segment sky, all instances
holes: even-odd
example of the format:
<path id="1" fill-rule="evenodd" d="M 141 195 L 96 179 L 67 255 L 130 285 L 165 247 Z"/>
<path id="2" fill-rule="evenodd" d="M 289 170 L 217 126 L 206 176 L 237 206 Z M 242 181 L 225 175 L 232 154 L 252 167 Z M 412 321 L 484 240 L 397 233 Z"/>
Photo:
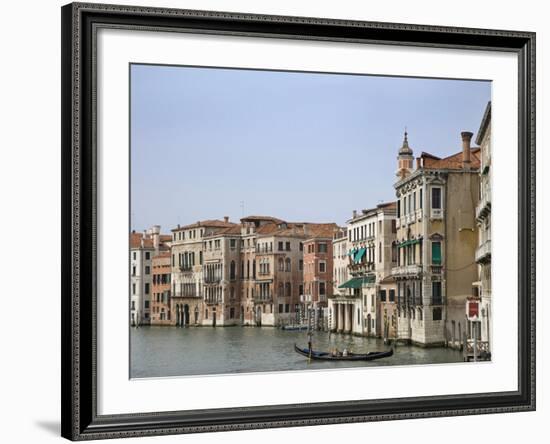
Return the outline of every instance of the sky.
<path id="1" fill-rule="evenodd" d="M 379 203 L 393 200 L 397 151 L 401 147 L 405 128 L 415 157 L 423 151 L 442 157 L 461 151 L 460 131 L 477 133 L 487 104 L 491 97 L 491 83 L 487 81 L 429 79 L 377 76 L 141 65 L 131 65 L 131 228 L 140 231 L 158 223 L 164 233 L 175 227 L 207 219 L 221 219 L 226 216 L 236 223 L 244 215 L 270 215 L 289 221 L 332 222 L 344 225 L 355 209 L 371 208 Z"/>

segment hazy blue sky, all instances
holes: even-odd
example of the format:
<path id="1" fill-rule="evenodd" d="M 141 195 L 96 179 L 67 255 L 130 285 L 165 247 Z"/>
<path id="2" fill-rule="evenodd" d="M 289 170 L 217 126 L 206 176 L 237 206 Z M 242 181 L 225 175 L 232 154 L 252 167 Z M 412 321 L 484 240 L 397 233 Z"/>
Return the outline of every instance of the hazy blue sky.
<path id="1" fill-rule="evenodd" d="M 242 200 L 245 215 L 270 215 L 292 221 L 345 222 L 355 209 L 369 208 L 380 202 L 393 199 L 397 152 L 402 143 L 404 128 L 408 129 L 410 145 L 417 156 L 423 150 L 442 157 L 461 150 L 460 131 L 476 132 L 491 94 L 490 82 L 240 70 L 132 65 L 131 72 L 131 184 L 132 228 L 140 230 L 159 223 L 165 233 L 177 225 L 226 216 L 237 222 L 242 215 Z"/>

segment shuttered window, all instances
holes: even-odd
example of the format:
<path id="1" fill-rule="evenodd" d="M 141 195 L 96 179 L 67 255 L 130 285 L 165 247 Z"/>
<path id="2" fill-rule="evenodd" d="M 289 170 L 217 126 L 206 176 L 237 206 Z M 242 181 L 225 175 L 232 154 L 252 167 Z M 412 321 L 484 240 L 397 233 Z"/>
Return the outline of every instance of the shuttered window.
<path id="1" fill-rule="evenodd" d="M 441 254 L 441 242 L 437 241 L 433 241 L 435 242 L 432 242 L 432 263 L 440 265 L 442 261 Z"/>

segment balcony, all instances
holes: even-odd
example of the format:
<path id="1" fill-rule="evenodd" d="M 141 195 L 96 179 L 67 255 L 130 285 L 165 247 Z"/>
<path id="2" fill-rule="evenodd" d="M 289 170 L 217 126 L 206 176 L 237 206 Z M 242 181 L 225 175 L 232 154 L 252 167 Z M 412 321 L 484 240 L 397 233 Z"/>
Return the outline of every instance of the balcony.
<path id="1" fill-rule="evenodd" d="M 221 297 L 211 296 L 205 296 L 204 301 L 207 305 L 213 305 L 220 304 L 222 303 L 222 299 Z"/>
<path id="2" fill-rule="evenodd" d="M 207 285 L 217 285 L 221 283 L 221 278 L 205 278 L 204 280 L 204 284 Z"/>
<path id="3" fill-rule="evenodd" d="M 490 214 L 491 210 L 491 193 L 489 187 L 486 187 L 484 191 L 483 196 L 480 201 L 476 207 L 476 220 L 480 221 L 484 220 Z"/>
<path id="4" fill-rule="evenodd" d="M 405 278 L 408 277 L 418 277 L 422 275 L 422 265 L 416 264 L 408 265 L 394 267 L 392 269 L 392 276 Z"/>
<path id="5" fill-rule="evenodd" d="M 272 303 L 273 301 L 273 297 L 271 293 L 267 293 L 269 294 L 258 295 L 254 296 L 253 300 L 255 301 L 253 302 L 258 304 L 264 303 Z"/>
<path id="6" fill-rule="evenodd" d="M 189 265 L 181 265 L 183 266 L 179 266 L 180 273 L 181 272 L 191 272 L 193 271 L 193 267 Z"/>
<path id="7" fill-rule="evenodd" d="M 181 292 L 177 292 L 172 295 L 173 298 L 200 298 L 202 295 L 199 293 L 195 291 L 185 291 Z"/>
<path id="8" fill-rule="evenodd" d="M 489 263 L 491 259 L 491 240 L 489 239 L 484 242 L 476 249 L 475 256 L 475 260 L 477 263 L 484 264 Z"/>
<path id="9" fill-rule="evenodd" d="M 442 274 L 443 269 L 442 265 L 437 264 L 433 264 L 430 266 L 430 270 L 432 274 L 436 274 L 438 275 Z"/>

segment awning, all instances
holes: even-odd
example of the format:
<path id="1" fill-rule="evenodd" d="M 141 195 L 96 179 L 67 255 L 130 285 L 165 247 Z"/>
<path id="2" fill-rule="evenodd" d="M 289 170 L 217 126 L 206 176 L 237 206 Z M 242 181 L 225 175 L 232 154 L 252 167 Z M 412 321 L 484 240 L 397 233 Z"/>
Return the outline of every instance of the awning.
<path id="1" fill-rule="evenodd" d="M 359 249 L 354 258 L 354 262 L 356 263 L 359 263 L 361 260 L 366 251 L 366 249 L 364 248 L 360 248 L 362 249 Z"/>
<path id="2" fill-rule="evenodd" d="M 356 289 L 360 288 L 365 284 L 374 283 L 375 279 L 375 276 L 370 276 L 366 277 L 356 277 L 349 280 L 338 287 L 339 288 L 347 288 Z"/>
<path id="3" fill-rule="evenodd" d="M 421 237 L 420 239 L 416 239 L 404 241 L 403 243 L 399 244 L 398 243 L 398 248 L 407 247 L 405 246 L 412 245 L 423 242 L 422 241 Z"/>

